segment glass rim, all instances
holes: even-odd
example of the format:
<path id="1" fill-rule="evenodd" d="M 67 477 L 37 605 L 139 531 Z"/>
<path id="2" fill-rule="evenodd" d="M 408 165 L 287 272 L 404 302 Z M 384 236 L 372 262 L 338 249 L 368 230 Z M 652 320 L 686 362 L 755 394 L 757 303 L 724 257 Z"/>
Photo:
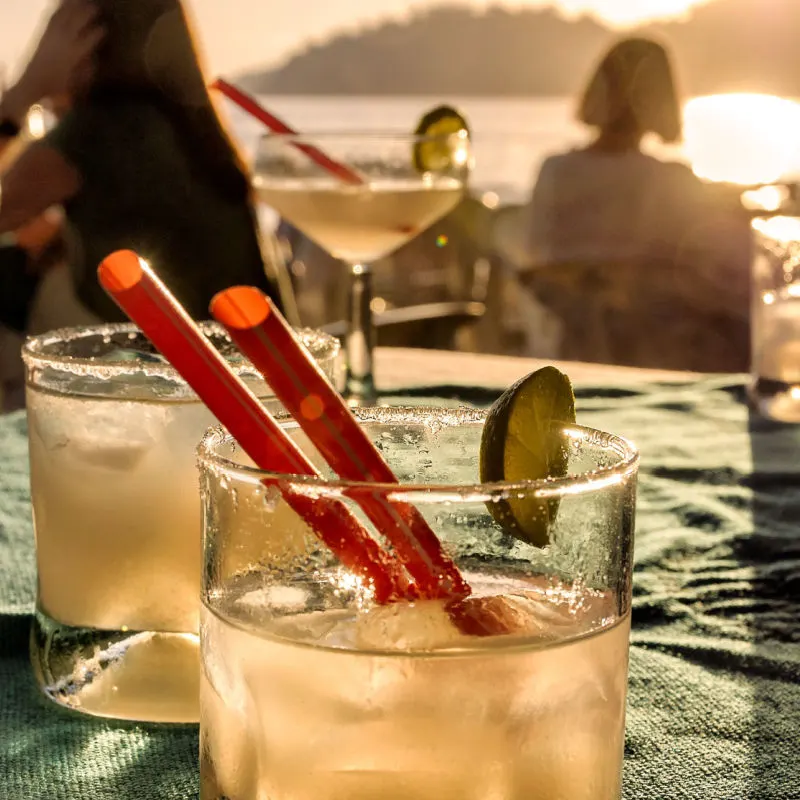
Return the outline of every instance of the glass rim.
<path id="1" fill-rule="evenodd" d="M 291 141 L 310 144 L 320 140 L 333 140 L 338 138 L 344 140 L 367 140 L 403 142 L 416 143 L 430 141 L 446 141 L 452 139 L 464 140 L 470 142 L 472 137 L 467 131 L 463 130 L 444 133 L 418 133 L 401 130 L 378 129 L 374 130 L 362 130 L 348 129 L 342 130 L 322 129 L 318 131 L 309 130 L 290 132 L 268 132 L 259 136 L 259 141 Z"/>
<path id="2" fill-rule="evenodd" d="M 101 337 L 119 334 L 143 334 L 138 326 L 129 322 L 60 328 L 26 338 L 22 348 L 22 357 L 26 368 L 72 370 L 79 367 L 88 377 L 106 379 L 137 371 L 140 367 L 144 368 L 149 376 L 185 382 L 176 369 L 167 361 L 140 362 L 120 359 L 100 359 L 96 357 L 79 357 L 57 352 L 47 352 L 48 348 L 97 336 Z M 337 338 L 318 329 L 302 328 L 295 330 L 316 360 L 338 356 L 341 345 Z M 203 333 L 221 334 L 229 338 L 223 326 L 214 321 L 207 320 L 196 323 Z M 241 366 L 249 372 L 255 372 L 255 368 L 242 356 L 243 362 Z"/>
<path id="3" fill-rule="evenodd" d="M 222 471 L 228 475 L 252 483 L 268 482 L 300 492 L 313 488 L 313 496 L 324 499 L 356 498 L 361 495 L 377 493 L 392 501 L 407 502 L 444 502 L 451 501 L 490 502 L 507 497 L 509 493 L 524 492 L 543 499 L 590 493 L 619 484 L 638 470 L 640 455 L 635 445 L 623 437 L 576 424 L 562 425 L 562 431 L 578 441 L 583 440 L 615 452 L 617 457 L 613 464 L 583 473 L 576 473 L 562 477 L 516 481 L 454 483 L 409 483 L 391 484 L 376 482 L 321 478 L 312 476 L 275 473 L 240 463 L 218 452 L 219 447 L 232 443 L 239 447 L 231 435 L 219 426 L 208 430 L 196 448 L 198 465 L 203 470 Z M 483 424 L 489 410 L 416 406 L 354 408 L 354 413 L 361 423 L 400 424 L 427 417 L 441 425 Z M 277 420 L 285 427 L 299 429 L 295 421 L 289 416 Z"/>

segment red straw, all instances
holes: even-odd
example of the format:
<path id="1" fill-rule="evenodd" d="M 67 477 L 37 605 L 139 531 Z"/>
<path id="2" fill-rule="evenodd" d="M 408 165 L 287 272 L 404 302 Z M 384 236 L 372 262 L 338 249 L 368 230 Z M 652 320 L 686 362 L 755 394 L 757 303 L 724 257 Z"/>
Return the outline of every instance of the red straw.
<path id="1" fill-rule="evenodd" d="M 219 91 L 245 111 L 261 122 L 271 131 L 276 134 L 299 135 L 297 132 L 273 114 L 265 109 L 250 95 L 219 77 L 211 84 L 211 88 Z M 362 185 L 366 182 L 354 169 L 340 162 L 336 161 L 314 146 L 300 141 L 294 141 L 293 145 L 304 153 L 318 165 L 345 183 L 356 185 Z"/>
<path id="2" fill-rule="evenodd" d="M 305 432 L 335 472 L 346 480 L 398 484 L 397 479 L 375 446 L 363 430 L 342 398 L 294 335 L 289 326 L 267 296 L 255 287 L 234 287 L 218 294 L 211 303 L 211 314 L 224 325 L 239 348 L 262 374 L 276 395 Z M 469 595 L 470 588 L 419 511 L 409 503 L 388 501 L 374 493 L 367 494 L 352 494 L 370 519 L 391 544 L 423 596 L 429 598 L 460 598 Z"/>
<path id="3" fill-rule="evenodd" d="M 147 264 L 131 251 L 118 251 L 107 257 L 98 268 L 99 282 L 121 309 L 134 321 L 153 344 L 184 378 L 214 415 L 222 423 L 259 468 L 272 472 L 301 475 L 317 475 L 315 468 L 266 410 L 256 397 L 237 376 Z M 287 502 L 334 553 L 341 563 L 374 587 L 376 601 L 383 602 L 409 595 L 407 578 L 397 563 L 388 557 L 344 505 L 337 501 L 312 498 L 287 491 L 283 494 Z"/>

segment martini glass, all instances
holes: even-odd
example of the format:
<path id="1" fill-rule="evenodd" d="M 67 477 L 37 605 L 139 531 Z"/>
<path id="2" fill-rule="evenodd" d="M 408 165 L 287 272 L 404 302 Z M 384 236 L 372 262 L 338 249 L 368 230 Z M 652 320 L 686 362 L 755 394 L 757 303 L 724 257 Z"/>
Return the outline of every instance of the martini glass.
<path id="1" fill-rule="evenodd" d="M 373 370 L 374 329 L 372 315 L 371 264 L 395 251 L 451 211 L 462 199 L 471 161 L 470 146 L 466 132 L 433 136 L 398 133 L 343 132 L 339 133 L 269 134 L 261 139 L 256 158 L 254 184 L 258 199 L 348 267 L 350 284 L 347 334 L 345 340 L 346 372 L 345 394 L 355 406 L 373 404 L 377 396 Z"/>

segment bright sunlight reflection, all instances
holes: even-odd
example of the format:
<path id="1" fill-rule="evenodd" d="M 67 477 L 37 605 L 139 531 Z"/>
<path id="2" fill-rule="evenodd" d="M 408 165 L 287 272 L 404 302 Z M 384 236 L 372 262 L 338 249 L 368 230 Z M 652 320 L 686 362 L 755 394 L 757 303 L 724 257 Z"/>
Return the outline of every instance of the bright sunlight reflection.
<path id="1" fill-rule="evenodd" d="M 742 196 L 742 203 L 747 209 L 772 212 L 777 211 L 782 208 L 790 197 L 790 192 L 787 186 L 772 185 L 770 186 L 762 186 L 758 188 L 744 192 Z"/>
<path id="2" fill-rule="evenodd" d="M 800 103 L 768 95 L 750 94 L 720 94 L 692 99 L 686 105 L 684 111 L 685 152 L 696 174 L 710 180 L 744 184 L 770 183 L 789 173 L 800 169 Z"/>
<path id="3" fill-rule="evenodd" d="M 39 139 L 43 138 L 47 131 L 47 124 L 46 113 L 42 106 L 37 104 L 30 108 L 26 121 L 29 135 L 33 139 Z"/>
<path id="4" fill-rule="evenodd" d="M 773 241 L 779 244 L 787 244 L 795 242 L 800 242 L 800 218 L 795 217 L 778 216 L 765 219 L 755 219 L 753 222 L 753 228 L 764 237 Z"/>

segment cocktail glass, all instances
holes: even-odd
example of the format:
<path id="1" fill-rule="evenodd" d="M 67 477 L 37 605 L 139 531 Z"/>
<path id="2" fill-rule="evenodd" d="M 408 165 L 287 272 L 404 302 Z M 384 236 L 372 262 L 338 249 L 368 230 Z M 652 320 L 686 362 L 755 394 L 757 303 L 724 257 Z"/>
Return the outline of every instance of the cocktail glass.
<path id="1" fill-rule="evenodd" d="M 370 264 L 388 255 L 452 210 L 461 200 L 470 165 L 470 146 L 466 133 L 432 136 L 357 132 L 321 134 L 271 134 L 262 138 L 256 158 L 254 185 L 259 199 L 337 259 L 347 264 L 350 276 L 348 331 L 345 339 L 346 371 L 345 394 L 359 404 L 368 404 L 376 398 L 373 364 L 374 327 L 372 317 L 372 290 Z M 340 172 L 331 171 L 331 164 L 347 165 L 348 180 Z"/>
<path id="2" fill-rule="evenodd" d="M 771 218 L 755 218 L 752 223 L 755 236 L 752 276 L 751 347 L 751 379 L 749 391 L 753 406 L 765 417 L 781 422 L 800 423 L 800 218 L 776 216 Z"/>
<path id="3" fill-rule="evenodd" d="M 485 415 L 473 410 L 370 408 L 355 411 L 360 423 L 379 446 L 403 485 L 374 485 L 272 475 L 253 469 L 222 430 L 209 432 L 198 450 L 204 510 L 204 559 L 201 634 L 201 799 L 312 798 L 536 798 L 540 800 L 619 800 L 627 673 L 637 452 L 627 441 L 575 425 L 553 429 L 569 456 L 568 476 L 545 481 L 484 485 L 478 483 L 477 456 Z M 420 510 L 479 596 L 503 596 L 519 626 L 516 634 L 473 638 L 459 634 L 440 601 L 373 605 L 369 589 L 344 570 L 285 502 L 293 494 L 344 501 L 358 514 L 357 500 L 366 493 L 390 501 L 411 502 Z M 488 507 L 509 507 L 521 523 L 546 503 L 559 505 L 547 547 L 532 546 L 495 521 Z M 294 422 L 285 428 L 307 447 Z"/>
<path id="4" fill-rule="evenodd" d="M 27 340 L 23 354 L 27 371 L 27 399 L 32 495 L 38 571 L 38 596 L 32 636 L 32 661 L 39 686 L 51 700 L 73 709 L 105 717 L 172 722 L 198 720 L 198 634 L 201 557 L 201 515 L 195 461 L 195 447 L 215 418 L 133 325 L 60 330 Z M 202 328 L 268 408 L 281 409 L 274 396 L 217 325 L 205 324 Z M 328 376 L 334 373 L 339 346 L 335 338 L 307 330 L 299 336 Z"/>

